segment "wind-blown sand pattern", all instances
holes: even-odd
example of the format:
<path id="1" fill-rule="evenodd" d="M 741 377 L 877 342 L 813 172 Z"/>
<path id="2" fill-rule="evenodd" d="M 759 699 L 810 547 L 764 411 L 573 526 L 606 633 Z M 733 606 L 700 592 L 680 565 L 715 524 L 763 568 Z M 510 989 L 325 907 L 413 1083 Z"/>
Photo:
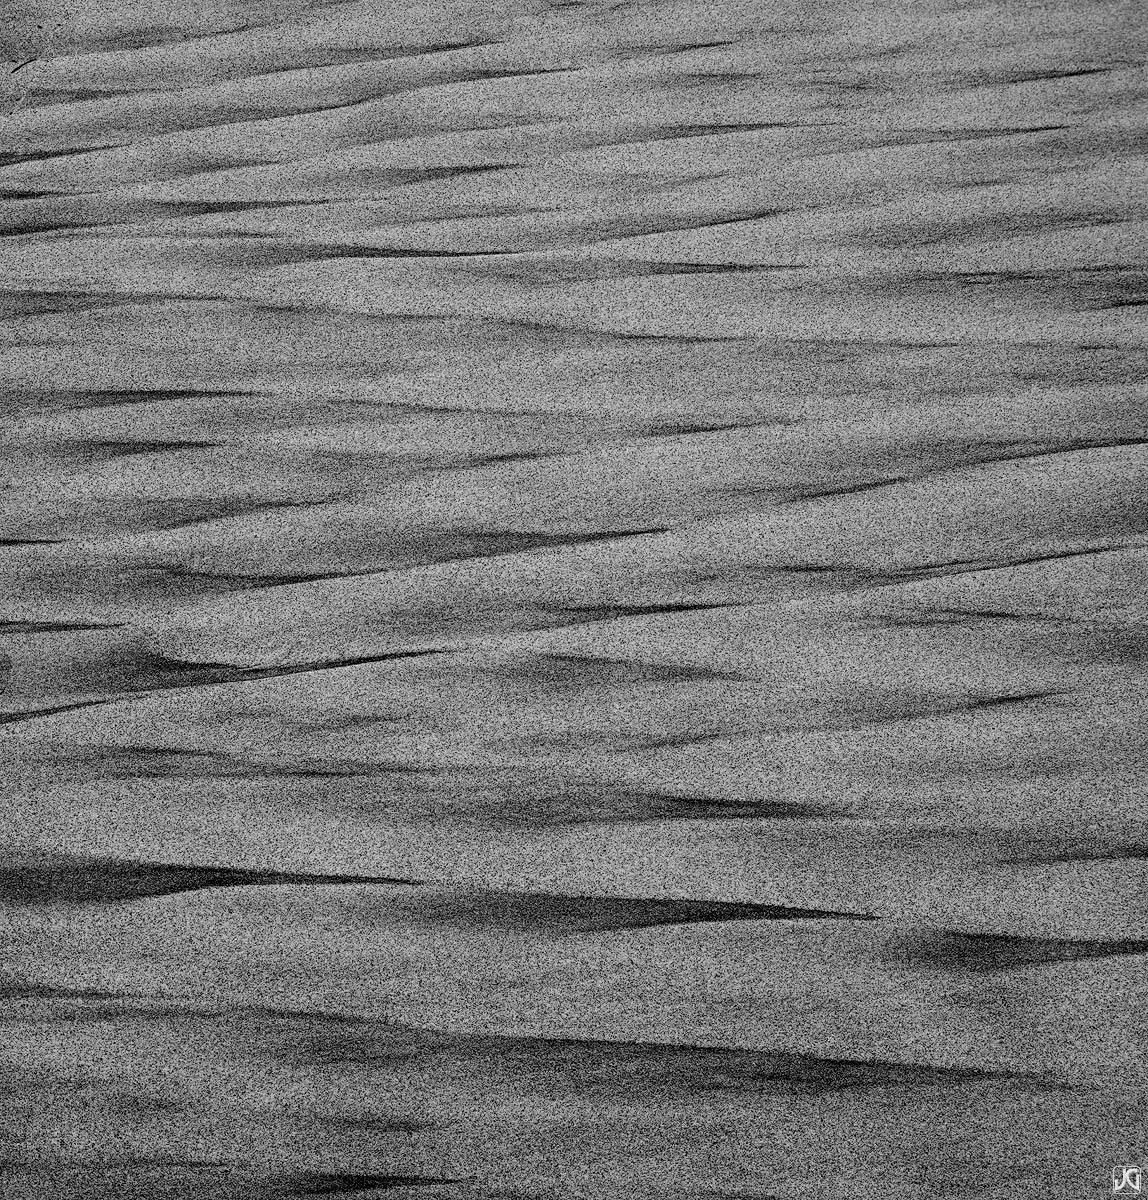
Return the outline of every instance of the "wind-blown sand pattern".
<path id="1" fill-rule="evenodd" d="M 1112 1164 L 1148 1163 L 1148 505 L 1147 14 L 1135 3 L 532 3 L 131 2 L 9 0 L 0 19 L 0 485 L 2 1195 L 17 1200 L 230 1200 L 301 1196 L 430 1200 L 871 1200 L 1110 1196 Z"/>

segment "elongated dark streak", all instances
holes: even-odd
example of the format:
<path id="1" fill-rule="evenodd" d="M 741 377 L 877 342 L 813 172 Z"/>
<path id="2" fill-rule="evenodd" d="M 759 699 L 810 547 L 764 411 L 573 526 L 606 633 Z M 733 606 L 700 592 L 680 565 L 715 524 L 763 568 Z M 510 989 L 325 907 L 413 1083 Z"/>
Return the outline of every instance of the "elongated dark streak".
<path id="1" fill-rule="evenodd" d="M 306 248 L 294 252 L 306 254 L 311 261 L 323 261 L 329 259 L 359 258 L 364 259 L 435 259 L 480 258 L 514 256 L 533 252 L 520 249 L 511 250 L 491 249 L 478 251 L 360 246 L 341 244 L 322 244 L 312 243 Z M 308 253 L 312 246 L 315 253 Z"/>
<path id="2" fill-rule="evenodd" d="M 742 800 L 652 792 L 627 793 L 624 797 L 636 811 L 632 813 L 612 814 L 604 801 L 601 814 L 569 819 L 570 824 L 667 821 L 718 819 L 725 820 L 819 820 L 842 817 L 840 813 L 823 808 L 796 802 L 765 800 Z"/>
<path id="3" fill-rule="evenodd" d="M 11 724 L 46 717 L 65 712 L 112 703 L 117 697 L 80 702 L 42 709 L 0 713 L 0 724 Z"/>
<path id="4" fill-rule="evenodd" d="M 114 859 L 81 859 L 47 856 L 31 858 L 8 857 L 0 868 L 0 899 L 23 905 L 65 904 L 77 906 L 130 902 L 207 889 L 258 886 L 318 886 L 371 885 L 420 887 L 424 881 L 404 878 L 360 875 L 304 873 L 190 864 L 173 864 Z"/>
<path id="5" fill-rule="evenodd" d="M 953 470 L 964 469 L 968 466 L 989 465 L 996 462 L 1019 461 L 1079 453 L 1091 450 L 1124 447 L 1148 447 L 1148 438 L 1140 437 L 1124 437 L 1107 439 L 1079 439 L 1060 446 L 1052 446 L 1025 452 L 990 453 L 989 457 L 948 469 Z"/>
<path id="6" fill-rule="evenodd" d="M 694 612 L 715 611 L 730 608 L 744 607 L 743 602 L 737 601 L 728 602 L 691 603 L 636 605 L 564 606 L 556 607 L 540 606 L 542 610 L 562 614 L 583 615 L 594 621 L 646 616 L 670 615 Z"/>
<path id="7" fill-rule="evenodd" d="M 912 127 L 888 127 L 889 132 L 901 132 L 927 135 L 915 140 L 923 144 L 927 144 L 938 141 L 967 141 L 1025 135 L 1049 132 L 1061 132 L 1070 130 L 1074 126 L 1062 125 L 1044 125 L 1046 126 L 986 127 L 955 128 L 936 131 L 926 131 Z"/>
<path id="8" fill-rule="evenodd" d="M 59 987 L 51 985 L 5 978 L 0 977 L 0 999 L 87 1000 L 106 1001 L 126 998 L 131 994 L 97 989 Z"/>
<path id="9" fill-rule="evenodd" d="M 165 200 L 156 202 L 160 208 L 174 210 L 175 215 L 187 215 L 191 216 L 253 211 L 265 209 L 292 208 L 316 206 L 324 202 L 317 200 L 282 200 L 261 198 L 247 201 L 210 202 L 195 200 Z"/>
<path id="10" fill-rule="evenodd" d="M 89 146 L 37 151 L 28 151 L 24 153 L 14 153 L 0 154 L 0 168 L 33 161 L 50 161 L 55 159 L 124 148 L 124 144 L 106 144 L 97 146 Z"/>
<path id="11" fill-rule="evenodd" d="M 321 69 L 325 67 L 390 62 L 406 59 L 422 58 L 505 44 L 501 39 L 481 39 L 455 43 L 431 44 L 425 47 L 411 46 L 396 47 L 391 51 L 384 47 L 338 50 L 322 56 L 319 50 L 307 49 L 295 50 L 290 65 L 243 75 L 249 79 L 263 79 L 273 75 L 296 72 L 302 69 Z"/>
<path id="12" fill-rule="evenodd" d="M 1069 691 L 1053 689 L 1028 693 L 1005 694 L 975 698 L 962 707 L 972 710 L 1003 707 L 1032 703 L 1038 701 L 1056 699 L 1072 695 Z"/>
<path id="13" fill-rule="evenodd" d="M 1013 569 L 1017 567 L 1070 558 L 1138 550 L 1145 547 L 1128 543 L 1116 543 L 1106 545 L 1003 560 L 996 562 L 981 560 L 954 560 L 936 563 L 927 563 L 917 566 L 882 570 L 845 563 L 839 564 L 807 564 L 787 565 L 777 569 L 796 573 L 815 572 L 835 572 L 844 575 L 853 575 L 877 587 L 898 586 L 906 581 Z"/>
<path id="14" fill-rule="evenodd" d="M 1143 861 L 1148 860 L 1148 843 L 1091 849 L 1084 847 L 1055 852 L 1034 851 L 996 860 L 1007 865 L 1045 864 L 1049 865 L 1079 862 L 1092 862 Z"/>
<path id="15" fill-rule="evenodd" d="M 877 626 L 901 626 L 954 625 L 976 620 L 994 620 L 1058 624 L 1075 622 L 1074 618 L 1046 614 L 1004 610 L 970 609 L 939 607 L 912 613 L 899 613 L 894 615 L 875 617 L 873 623 Z"/>
<path id="16" fill-rule="evenodd" d="M 23 634 L 33 634 L 72 631 L 89 631 L 125 628 L 125 623 L 91 623 L 45 622 L 29 620 L 0 620 L 0 633 Z"/>
<path id="17" fill-rule="evenodd" d="M 568 664 L 573 668 L 583 667 L 590 672 L 615 668 L 629 671 L 651 679 L 690 680 L 723 680 L 737 682 L 755 682 L 744 675 L 680 662 L 672 663 L 645 662 L 639 659 L 620 658 L 570 653 L 550 653 L 540 656 L 542 660 L 562 664 Z M 716 737 L 724 734 L 690 736 L 689 741 L 699 740 L 702 736 Z"/>
<path id="18" fill-rule="evenodd" d="M 837 920 L 870 922 L 881 919 L 873 914 L 746 903 L 691 900 L 648 900 L 599 897 L 553 896 L 505 893 L 491 898 L 488 912 L 479 912 L 499 925 L 508 919 L 513 926 L 521 922 L 542 927 L 553 925 L 573 935 L 634 931 L 680 925 L 751 921 Z M 507 908 L 505 915 L 499 909 Z"/>
<path id="19" fill-rule="evenodd" d="M 431 461 L 426 468 L 428 472 L 449 472 L 479 469 L 523 462 L 541 462 L 569 456 L 571 451 L 555 451 L 553 452 L 518 452 L 474 457 L 463 462 L 442 464 Z"/>
<path id="20" fill-rule="evenodd" d="M 784 503 L 803 503 L 842 496 L 858 494 L 900 485 L 910 481 L 905 475 L 892 478 L 830 488 L 802 490 L 793 489 L 785 498 Z M 765 488 L 756 489 L 737 489 L 736 494 L 745 494 L 776 493 L 785 489 Z"/>
<path id="21" fill-rule="evenodd" d="M 737 45 L 737 41 L 729 40 L 712 41 L 691 43 L 673 43 L 665 45 L 641 47 L 642 50 L 668 56 L 680 54 L 703 49 L 728 47 Z"/>
<path id="22" fill-rule="evenodd" d="M 1141 549 L 1142 547 L 1126 543 L 1114 543 L 1101 546 L 1003 560 L 999 563 L 971 560 L 955 560 L 951 562 L 925 565 L 902 573 L 904 577 L 985 572 L 1010 569 L 1020 566 L 1071 558 Z"/>
<path id="23" fill-rule="evenodd" d="M 1004 77 L 998 81 L 992 81 L 986 85 L 991 86 L 997 82 L 1005 84 L 1019 84 L 1033 82 L 1056 81 L 1056 80 L 1092 76 L 1126 70 L 1137 69 L 1130 64 L 1115 64 L 1109 66 L 1079 69 L 1055 70 L 1018 74 Z"/>
<path id="24" fill-rule="evenodd" d="M 1090 450 L 1123 447 L 1148 447 L 1148 439 L 1136 437 L 1110 439 L 1082 440 L 1063 446 L 1013 453 L 993 453 L 949 466 L 927 469 L 914 476 L 902 475 L 886 479 L 822 489 L 792 490 L 785 498 L 785 503 L 798 503 L 865 492 L 923 480 L 936 475 L 954 473 L 1005 462 L 1035 459 L 1085 452 Z M 763 494 L 785 490 L 764 487 L 732 490 L 726 494 Z"/>
<path id="25" fill-rule="evenodd" d="M 224 443 L 187 441 L 157 442 L 133 442 L 98 441 L 75 443 L 79 450 L 111 457 L 174 453 L 219 449 L 223 447 Z"/>
<path id="26" fill-rule="evenodd" d="M 1023 1082 L 1062 1090 L 1064 1084 L 1047 1076 L 989 1069 L 946 1066 L 875 1059 L 843 1059 L 798 1052 L 689 1044 L 564 1038 L 502 1036 L 485 1038 L 493 1049 L 501 1043 L 509 1055 L 542 1065 L 556 1062 L 575 1071 L 580 1067 L 616 1062 L 637 1071 L 636 1081 L 677 1084 L 693 1091 L 705 1086 L 754 1088 L 761 1085 L 794 1084 L 830 1091 L 862 1088 L 973 1082 L 993 1080 Z"/>
<path id="27" fill-rule="evenodd" d="M 727 729 L 709 733 L 693 733 L 655 737 L 641 737 L 634 739 L 628 748 L 634 750 L 653 750 L 681 748 L 745 736 L 757 731 Z M 725 679 L 736 682 L 751 682 L 746 677 L 733 675 L 723 675 L 715 673 L 696 676 L 702 679 Z M 683 673 L 679 678 L 691 678 Z"/>
<path id="28" fill-rule="evenodd" d="M 640 141 L 657 140 L 679 140 L 709 136 L 721 136 L 740 133 L 756 132 L 772 129 L 819 129 L 837 126 L 844 126 L 845 122 L 820 122 L 774 121 L 751 123 L 734 123 L 718 125 L 684 125 L 650 129 L 649 136 Z M 623 145 L 630 144 L 624 140 L 615 144 Z"/>
<path id="29" fill-rule="evenodd" d="M 547 552 L 571 546 L 621 540 L 670 533 L 670 529 L 665 526 L 645 529 L 562 535 L 549 535 L 503 534 L 493 533 L 489 535 L 491 548 L 487 552 L 467 553 L 449 556 L 445 561 L 457 562 L 506 557 L 517 554 Z M 516 536 L 521 540 L 519 545 L 500 544 L 500 538 L 512 543 Z M 481 541 L 480 535 L 465 535 L 477 542 Z"/>
<path id="30" fill-rule="evenodd" d="M 693 219 L 669 220 L 640 227 L 630 231 L 605 233 L 598 236 L 591 236 L 587 239 L 597 244 L 633 239 L 662 233 L 677 232 L 720 227 L 763 220 L 791 212 L 792 208 L 769 208 L 732 216 L 709 219 Z"/>
<path id="31" fill-rule="evenodd" d="M 329 1174 L 309 1173 L 295 1177 L 289 1194 L 297 1196 L 340 1195 L 348 1193 L 403 1191 L 421 1188 L 437 1188 L 445 1186 L 472 1183 L 474 1178 L 454 1178 L 430 1176 L 395 1175 Z"/>
<path id="32" fill-rule="evenodd" d="M 283 500 L 260 503 L 230 511 L 217 512 L 184 520 L 177 520 L 162 527 L 169 530 L 183 529 L 245 518 L 262 512 L 301 508 L 321 508 L 333 502 L 333 498 L 310 500 Z"/>
<path id="33" fill-rule="evenodd" d="M 434 655 L 455 653 L 455 649 L 439 647 L 407 650 L 378 655 L 358 657 L 344 660 L 320 661 L 273 667 L 245 667 L 222 663 L 201 663 L 157 657 L 153 665 L 158 669 L 168 668 L 176 672 L 187 671 L 193 676 L 185 683 L 162 684 L 145 690 L 166 690 L 170 687 L 197 686 L 265 679 L 302 673 L 310 673 Z M 218 678 L 194 678 L 199 671 L 207 675 L 218 673 Z"/>
<path id="34" fill-rule="evenodd" d="M 70 407 L 75 409 L 101 408 L 174 401 L 226 399 L 259 396 L 263 393 L 248 391 L 232 391 L 166 390 L 161 389 L 154 391 L 122 391 L 114 390 L 73 393 L 82 398 L 82 402 Z"/>
<path id="35" fill-rule="evenodd" d="M 740 263 L 726 262 L 710 263 L 668 262 L 636 260 L 637 264 L 655 269 L 657 273 L 675 274 L 746 273 L 810 269 L 810 264 L 805 262 L 793 263 Z"/>
<path id="36" fill-rule="evenodd" d="M 359 577 L 386 573 L 392 568 L 382 568 L 313 573 L 296 575 L 272 575 L 264 576 L 233 573 L 198 571 L 166 565 L 146 565 L 139 568 L 142 573 L 160 574 L 174 580 L 200 581 L 210 584 L 215 583 L 225 587 L 230 585 L 240 589 L 259 590 L 295 586 L 301 584 Z"/>
<path id="37" fill-rule="evenodd" d="M 1094 940 L 963 932 L 940 930 L 910 941 L 909 946 L 892 950 L 892 956 L 914 965 L 961 972 L 993 973 L 1028 967 L 1052 965 L 1089 959 L 1147 955 L 1148 940 L 1138 939 Z"/>
<path id="38" fill-rule="evenodd" d="M 693 345 L 719 343 L 736 343 L 752 340 L 752 334 L 749 338 L 742 336 L 668 334 L 638 333 L 617 333 L 612 335 L 628 342 L 654 342 L 668 344 Z"/>
<path id="39" fill-rule="evenodd" d="M 211 750 L 174 747 L 122 745 L 105 747 L 89 756 L 96 766 L 110 765 L 114 776 L 120 778 L 147 775 L 150 767 L 159 771 L 171 760 L 178 764 L 183 760 L 209 768 L 214 767 L 225 769 L 209 771 L 199 767 L 201 773 L 212 778 L 248 778 L 271 777 L 312 778 L 352 778 L 390 774 L 400 770 L 392 766 L 373 763 L 335 769 L 331 767 L 301 767 L 288 764 L 263 763 Z M 128 760 L 123 768 L 117 768 L 117 761 Z M 341 729 L 347 726 L 328 726 Z M 138 766 L 133 773 L 132 765 Z"/>

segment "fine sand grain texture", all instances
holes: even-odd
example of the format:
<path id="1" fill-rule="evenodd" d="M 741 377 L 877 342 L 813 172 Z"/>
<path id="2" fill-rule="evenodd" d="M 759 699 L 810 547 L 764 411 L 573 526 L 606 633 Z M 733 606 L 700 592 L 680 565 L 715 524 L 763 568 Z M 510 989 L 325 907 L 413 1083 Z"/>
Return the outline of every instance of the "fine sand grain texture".
<path id="1" fill-rule="evenodd" d="M 1135 0 L 779 0 L 775 3 L 307 0 L 4 0 L 0 22 L 0 1187 L 4 1200 L 972 1200 L 1100 1200 L 1148 1160 L 1148 13 Z"/>

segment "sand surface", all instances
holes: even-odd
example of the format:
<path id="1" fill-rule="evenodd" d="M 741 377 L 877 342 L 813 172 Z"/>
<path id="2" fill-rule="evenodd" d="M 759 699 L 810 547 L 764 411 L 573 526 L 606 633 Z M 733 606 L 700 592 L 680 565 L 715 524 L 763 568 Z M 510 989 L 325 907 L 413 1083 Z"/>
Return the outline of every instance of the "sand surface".
<path id="1" fill-rule="evenodd" d="M 1148 235 L 1148 15 L 1137 3 L 1097 2 L 458 3 L 8 0 L 0 16 L 0 1151 L 3 1200 L 234 1200 L 321 1195 L 404 1200 L 1085 1200 L 1112 1195 L 1112 1164 L 1148 1164 Z"/>

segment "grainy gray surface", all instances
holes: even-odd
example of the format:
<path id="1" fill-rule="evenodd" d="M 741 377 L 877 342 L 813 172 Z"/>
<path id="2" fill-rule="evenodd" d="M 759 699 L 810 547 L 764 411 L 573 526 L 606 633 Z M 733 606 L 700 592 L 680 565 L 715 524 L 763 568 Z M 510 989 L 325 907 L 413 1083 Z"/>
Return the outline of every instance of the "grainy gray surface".
<path id="1" fill-rule="evenodd" d="M 1113 1164 L 1148 1164 L 1148 765 L 1147 13 L 1134 2 L 436 3 L 7 1 L 0 17 L 0 444 L 0 802 L 3 820 L 0 1135 L 5 1200 L 216 1200 L 321 1195 L 451 1200 L 918 1200 L 1106 1197 Z"/>

